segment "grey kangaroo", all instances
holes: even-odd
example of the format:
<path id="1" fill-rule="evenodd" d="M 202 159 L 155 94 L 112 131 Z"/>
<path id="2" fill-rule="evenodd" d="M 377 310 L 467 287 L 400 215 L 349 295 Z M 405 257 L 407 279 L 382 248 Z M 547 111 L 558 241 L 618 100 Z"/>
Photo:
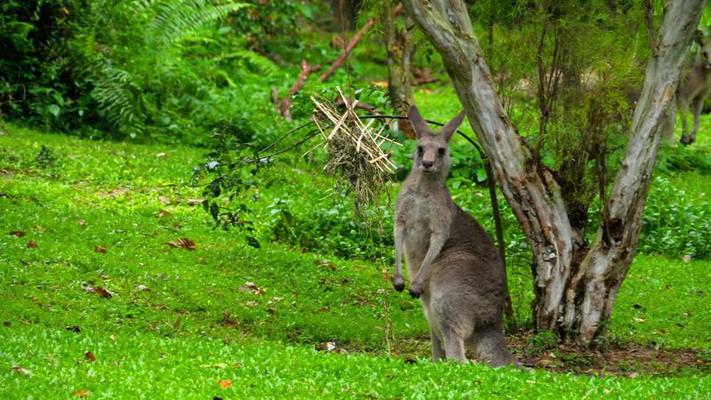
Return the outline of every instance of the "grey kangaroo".
<path id="1" fill-rule="evenodd" d="M 463 120 L 464 112 L 460 113 L 436 135 L 429 129 L 415 106 L 409 108 L 408 117 L 415 131 L 418 144 L 411 171 L 401 187 L 396 204 L 396 218 L 394 232 L 396 255 L 396 273 L 393 279 L 394 288 L 401 292 L 404 288 L 401 259 L 405 256 L 411 282 L 409 293 L 416 298 L 420 298 L 430 327 L 433 360 L 452 359 L 465 362 L 465 348 L 473 349 L 479 361 L 495 366 L 500 366 L 512 363 L 512 357 L 505 343 L 503 332 L 503 310 L 505 294 L 504 268 L 497 249 L 481 226 L 453 202 L 446 186 L 450 165 L 448 142 Z"/>
<path id="2" fill-rule="evenodd" d="M 682 120 L 682 134 L 681 143 L 687 145 L 694 142 L 699 129 L 699 117 L 703 107 L 704 101 L 708 96 L 711 91 L 711 40 L 700 31 L 697 31 L 694 39 L 698 46 L 695 60 L 690 66 L 684 77 L 677 88 L 676 97 L 676 104 Z M 690 134 L 688 130 L 687 115 L 690 107 L 692 107 L 694 123 Z"/>

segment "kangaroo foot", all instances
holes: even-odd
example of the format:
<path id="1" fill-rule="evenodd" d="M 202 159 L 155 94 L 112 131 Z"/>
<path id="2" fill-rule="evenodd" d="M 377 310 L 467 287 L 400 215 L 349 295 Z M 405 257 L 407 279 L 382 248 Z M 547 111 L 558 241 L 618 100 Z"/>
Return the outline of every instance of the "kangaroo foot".
<path id="1" fill-rule="evenodd" d="M 418 298 L 420 297 L 422 293 L 422 289 L 420 284 L 415 282 L 413 282 L 409 290 L 409 293 L 412 298 Z"/>
<path id="2" fill-rule="evenodd" d="M 392 281 L 394 289 L 399 292 L 403 291 L 405 284 L 403 279 L 401 275 L 397 275 L 395 276 L 394 276 Z"/>
<path id="3" fill-rule="evenodd" d="M 680 141 L 682 143 L 680 144 L 687 145 L 692 144 L 694 141 L 694 137 L 690 135 L 683 135 Z"/>

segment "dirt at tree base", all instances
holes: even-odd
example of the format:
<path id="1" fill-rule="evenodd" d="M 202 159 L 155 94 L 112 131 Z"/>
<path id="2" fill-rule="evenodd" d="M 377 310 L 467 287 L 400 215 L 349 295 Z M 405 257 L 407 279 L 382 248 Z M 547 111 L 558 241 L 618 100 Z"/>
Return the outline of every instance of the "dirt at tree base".
<path id="1" fill-rule="evenodd" d="M 609 343 L 599 346 L 595 349 L 588 349 L 575 345 L 562 344 L 543 348 L 535 344 L 536 335 L 532 332 L 526 331 L 506 336 L 507 342 L 516 360 L 522 368 L 532 368 L 564 373 L 597 376 L 622 376 L 633 378 L 644 376 L 670 376 L 707 374 L 711 373 L 711 351 L 685 348 L 672 349 L 634 343 Z M 411 364 L 430 357 L 430 345 L 429 337 L 398 339 L 391 343 L 391 356 L 403 359 L 406 363 Z M 363 349 L 356 345 L 339 343 L 335 349 L 337 353 L 373 352 L 382 354 L 382 349 Z M 467 357 L 471 360 L 475 360 L 474 354 L 468 352 Z M 324 350 L 324 346 L 316 344 L 317 350 Z"/>
<path id="2" fill-rule="evenodd" d="M 633 378 L 643 375 L 650 376 L 670 376 L 688 374 L 706 374 L 711 372 L 711 352 L 685 348 L 671 349 L 654 346 L 647 346 L 635 343 L 609 343 L 601 345 L 594 349 L 586 349 L 580 346 L 563 344 L 551 348 L 541 349 L 533 345 L 534 334 L 530 332 L 525 332 L 507 336 L 507 340 L 516 358 L 523 367 L 544 369 L 554 371 L 590 375 L 612 375 L 625 376 Z"/>

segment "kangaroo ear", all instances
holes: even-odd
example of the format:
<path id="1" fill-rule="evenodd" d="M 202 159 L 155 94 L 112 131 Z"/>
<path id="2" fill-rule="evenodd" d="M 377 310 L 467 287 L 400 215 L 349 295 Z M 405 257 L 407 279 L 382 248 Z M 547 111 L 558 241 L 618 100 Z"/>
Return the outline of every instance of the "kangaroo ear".
<path id="1" fill-rule="evenodd" d="M 466 112 L 462 111 L 449 122 L 448 122 L 446 126 L 441 130 L 440 135 L 443 135 L 444 139 L 449 142 L 454 133 L 459 127 L 462 123 Z"/>
<path id="2" fill-rule="evenodd" d="M 425 134 L 429 132 L 429 128 L 428 128 L 427 124 L 421 116 L 416 106 L 412 105 L 408 111 L 408 118 L 416 134 L 417 140 Z"/>

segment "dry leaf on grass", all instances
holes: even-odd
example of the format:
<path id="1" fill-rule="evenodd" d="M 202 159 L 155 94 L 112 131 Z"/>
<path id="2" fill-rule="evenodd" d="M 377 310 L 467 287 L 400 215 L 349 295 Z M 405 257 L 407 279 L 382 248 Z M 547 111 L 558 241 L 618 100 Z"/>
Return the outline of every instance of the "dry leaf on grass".
<path id="1" fill-rule="evenodd" d="M 196 248 L 195 242 L 188 238 L 181 238 L 177 240 L 170 242 L 166 242 L 166 245 L 177 248 L 183 248 L 189 250 L 195 250 Z"/>
<path id="2" fill-rule="evenodd" d="M 220 388 L 225 389 L 227 389 L 233 386 L 233 382 L 231 380 L 227 379 L 222 379 L 224 380 L 220 380 L 219 384 Z"/>
<path id="3" fill-rule="evenodd" d="M 88 286 L 84 286 L 84 290 L 88 293 L 94 293 L 98 295 L 103 298 L 110 299 L 113 297 L 113 293 L 106 289 L 102 287 L 94 287 L 90 285 L 86 285 Z"/>
<path id="4" fill-rule="evenodd" d="M 242 292 L 246 292 L 251 293 L 258 295 L 263 295 L 266 291 L 265 289 L 261 288 L 258 287 L 255 283 L 251 282 L 246 282 L 246 283 L 238 289 Z"/>
<path id="5" fill-rule="evenodd" d="M 30 370 L 20 366 L 14 366 L 10 368 L 12 369 L 11 370 L 16 373 L 23 376 L 32 376 L 32 372 Z"/>
<path id="6" fill-rule="evenodd" d="M 104 254 L 107 253 L 107 249 L 104 247 L 100 246 L 96 246 L 95 248 L 95 252 L 98 253 Z"/>
<path id="7" fill-rule="evenodd" d="M 92 362 L 96 361 L 96 358 L 92 351 L 87 351 L 85 354 L 85 359 Z"/>
<path id="8" fill-rule="evenodd" d="M 161 204 L 166 205 L 170 204 L 170 200 L 165 196 L 159 196 L 159 198 L 158 198 Z"/>
<path id="9" fill-rule="evenodd" d="M 38 246 L 37 242 L 33 240 L 31 240 L 27 243 L 26 247 L 29 248 L 37 248 Z"/>
<path id="10" fill-rule="evenodd" d="M 73 396 L 76 397 L 82 398 L 86 398 L 90 396 L 90 392 L 86 389 L 80 389 L 73 392 L 72 393 Z"/>

